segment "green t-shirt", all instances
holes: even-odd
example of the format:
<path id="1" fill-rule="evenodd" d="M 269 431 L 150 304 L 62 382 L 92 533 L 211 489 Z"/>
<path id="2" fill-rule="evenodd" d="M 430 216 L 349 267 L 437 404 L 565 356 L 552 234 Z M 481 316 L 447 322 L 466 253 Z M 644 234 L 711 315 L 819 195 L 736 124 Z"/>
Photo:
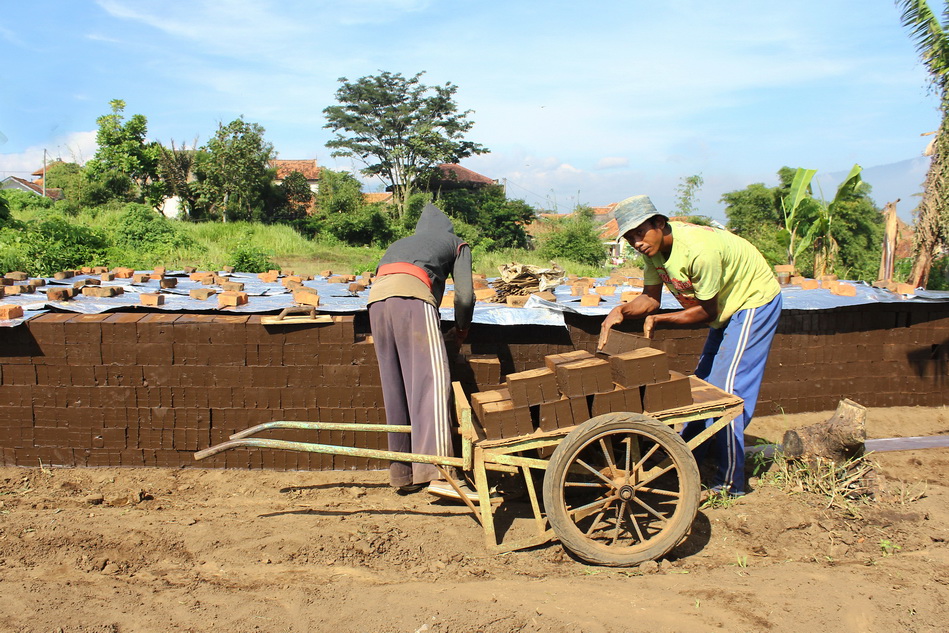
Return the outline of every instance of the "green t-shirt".
<path id="1" fill-rule="evenodd" d="M 746 240 L 725 230 L 676 221 L 668 223 L 672 231 L 673 247 L 668 257 L 661 253 L 654 257 L 645 257 L 644 285 L 664 284 L 684 308 L 699 304 L 697 300 L 707 300 L 717 296 L 718 317 L 710 323 L 710 327 L 721 328 L 735 312 L 765 305 L 780 292 L 780 287 L 771 268 L 758 250 Z"/>

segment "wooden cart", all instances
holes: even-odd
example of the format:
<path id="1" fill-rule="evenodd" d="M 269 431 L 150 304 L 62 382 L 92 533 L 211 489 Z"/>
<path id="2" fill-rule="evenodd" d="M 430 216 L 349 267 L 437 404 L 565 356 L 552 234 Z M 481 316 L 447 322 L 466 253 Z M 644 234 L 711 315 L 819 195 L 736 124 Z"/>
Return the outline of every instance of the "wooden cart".
<path id="1" fill-rule="evenodd" d="M 557 539 L 571 552 L 590 563 L 613 566 L 631 566 L 666 555 L 688 533 L 698 509 L 701 490 L 698 470 L 692 450 L 737 418 L 742 413 L 742 400 L 692 376 L 692 406 L 645 414 L 616 412 L 598 416 L 573 427 L 497 440 L 486 440 L 460 384 L 454 383 L 455 409 L 462 449 L 461 457 L 445 457 L 254 437 L 273 429 L 299 429 L 317 431 L 411 432 L 410 426 L 282 421 L 261 424 L 231 436 L 230 440 L 194 454 L 200 460 L 233 448 L 259 448 L 335 454 L 385 460 L 435 464 L 455 488 L 447 468 L 461 469 L 474 481 L 480 498 L 476 505 L 458 492 L 483 527 L 486 546 L 497 553 L 537 546 Z M 505 542 L 496 526 L 497 508 L 489 496 L 489 472 L 521 474 L 533 513 L 531 536 Z M 676 431 L 689 421 L 712 419 L 714 423 L 688 443 Z M 542 476 L 542 495 L 534 483 Z"/>

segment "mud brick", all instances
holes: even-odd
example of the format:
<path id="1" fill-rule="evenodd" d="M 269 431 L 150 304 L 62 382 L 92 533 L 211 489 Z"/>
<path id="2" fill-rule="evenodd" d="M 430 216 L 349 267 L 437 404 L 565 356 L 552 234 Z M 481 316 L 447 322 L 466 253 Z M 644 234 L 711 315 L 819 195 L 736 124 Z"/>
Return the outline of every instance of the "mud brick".
<path id="1" fill-rule="evenodd" d="M 818 280 L 805 278 L 800 278 L 799 283 L 800 287 L 804 290 L 812 290 L 820 288 L 820 283 Z"/>
<path id="2" fill-rule="evenodd" d="M 73 287 L 77 289 L 81 289 L 88 286 L 97 286 L 101 285 L 101 281 L 98 279 L 84 279 L 73 282 Z"/>
<path id="3" fill-rule="evenodd" d="M 497 402 L 510 400 L 510 393 L 507 389 L 500 390 L 484 391 L 471 394 L 471 404 L 474 415 L 480 420 L 483 416 L 483 408 L 486 403 Z"/>
<path id="4" fill-rule="evenodd" d="M 614 388 L 610 363 L 601 359 L 592 358 L 558 365 L 556 369 L 557 382 L 561 393 L 568 397 L 588 395 L 610 391 Z"/>
<path id="5" fill-rule="evenodd" d="M 595 286 L 594 291 L 597 295 L 604 296 L 614 296 L 616 293 L 616 284 L 613 285 Z"/>
<path id="6" fill-rule="evenodd" d="M 23 309 L 20 305 L 4 304 L 0 306 L 0 320 L 10 320 L 23 317 L 24 314 Z"/>
<path id="7" fill-rule="evenodd" d="M 114 273 L 110 272 L 104 272 L 106 273 L 101 273 L 99 279 L 102 281 L 114 281 L 116 277 Z"/>
<path id="8" fill-rule="evenodd" d="M 520 407 L 526 407 L 560 399 L 556 374 L 548 369 L 541 369 L 534 369 L 516 373 L 508 374 L 506 378 L 506 383 L 515 406 Z"/>
<path id="9" fill-rule="evenodd" d="M 575 351 L 567 352 L 556 354 L 551 354 L 544 357 L 544 361 L 547 368 L 555 372 L 558 366 L 566 363 L 570 363 L 582 360 L 593 359 L 594 355 L 585 350 L 577 350 Z"/>
<path id="10" fill-rule="evenodd" d="M 668 380 L 661 382 L 646 385 L 642 387 L 643 410 L 651 412 L 658 412 L 692 405 L 691 383 L 688 377 L 675 371 L 670 371 Z"/>
<path id="11" fill-rule="evenodd" d="M 473 356 L 468 359 L 468 363 L 473 371 L 475 382 L 478 386 L 487 385 L 498 385 L 501 381 L 501 366 L 500 361 L 497 357 L 481 356 Z"/>
<path id="12" fill-rule="evenodd" d="M 164 305 L 165 297 L 163 294 L 153 293 L 143 293 L 139 295 L 141 305 L 148 306 L 159 306 Z"/>
<path id="13" fill-rule="evenodd" d="M 46 291 L 47 300 L 52 301 L 66 301 L 71 299 L 74 295 L 75 289 L 66 287 L 51 287 Z"/>
<path id="14" fill-rule="evenodd" d="M 313 291 L 309 290 L 305 290 L 301 289 L 294 291 L 292 296 L 295 303 L 299 305 L 308 305 L 318 307 L 320 304 L 320 295 Z"/>
<path id="15" fill-rule="evenodd" d="M 333 317 L 334 322 L 333 327 L 335 339 L 347 346 L 346 351 L 350 351 L 350 347 L 355 341 L 355 320 L 353 315 L 342 315 Z"/>
<path id="16" fill-rule="evenodd" d="M 223 291 L 235 292 L 239 292 L 244 291 L 244 283 L 242 282 L 226 281 L 228 282 L 221 283 L 220 286 Z"/>
<path id="17" fill-rule="evenodd" d="M 543 431 L 551 431 L 562 428 L 566 428 L 574 425 L 573 414 L 569 399 L 563 398 L 559 400 L 538 405 L 538 426 Z"/>
<path id="18" fill-rule="evenodd" d="M 174 357 L 173 350 L 173 346 L 171 342 L 165 343 L 139 343 L 135 348 L 135 356 L 137 364 L 146 366 L 161 365 L 172 365 Z"/>
<path id="19" fill-rule="evenodd" d="M 64 280 L 70 278 L 74 276 L 74 271 L 62 271 L 54 273 L 53 278 L 56 280 Z"/>
<path id="20" fill-rule="evenodd" d="M 597 294 L 590 294 L 581 296 L 580 305 L 584 307 L 595 307 L 599 305 L 602 300 L 601 296 Z"/>
<path id="21" fill-rule="evenodd" d="M 620 296 L 620 303 L 628 303 L 641 296 L 642 292 L 638 291 L 623 291 Z"/>
<path id="22" fill-rule="evenodd" d="M 557 298 L 553 291 L 545 291 L 534 293 L 530 296 L 535 296 L 543 300 L 553 302 L 557 302 Z"/>
<path id="23" fill-rule="evenodd" d="M 488 302 L 497 296 L 497 292 L 492 288 L 486 287 L 474 291 L 476 301 Z"/>
<path id="24" fill-rule="evenodd" d="M 856 297 L 856 289 L 855 285 L 838 282 L 831 290 L 833 294 L 840 296 L 845 296 Z"/>
<path id="25" fill-rule="evenodd" d="M 189 273 L 189 280 L 193 282 L 203 283 L 205 279 L 210 278 L 213 280 L 214 274 L 209 271 L 198 271 Z"/>
<path id="26" fill-rule="evenodd" d="M 609 356 L 642 348 L 648 347 L 652 344 L 651 340 L 635 333 L 622 332 L 615 329 L 611 329 L 604 345 L 600 352 Z"/>
<path id="27" fill-rule="evenodd" d="M 180 318 L 180 315 L 172 314 L 168 314 L 155 313 L 145 315 L 139 320 L 136 327 L 137 339 L 139 343 L 167 343 L 172 337 L 174 322 Z"/>
<path id="28" fill-rule="evenodd" d="M 132 284 L 142 284 L 146 283 L 151 279 L 151 275 L 148 273 L 138 273 L 132 275 L 131 280 L 132 278 Z"/>
<path id="29" fill-rule="evenodd" d="M 30 284 L 16 284 L 14 285 L 4 287 L 4 295 L 34 294 L 36 290 L 36 287 Z"/>
<path id="30" fill-rule="evenodd" d="M 643 410 L 641 393 L 639 387 L 630 389 L 621 388 L 608 392 L 594 395 L 591 399 L 591 416 L 594 417 L 607 413 L 616 412 L 630 412 L 641 413 Z"/>
<path id="31" fill-rule="evenodd" d="M 583 297 L 588 295 L 590 291 L 591 284 L 578 282 L 571 285 L 571 296 L 578 296 Z"/>
<path id="32" fill-rule="evenodd" d="M 18 281 L 25 281 L 30 277 L 27 273 L 20 271 L 12 271 L 5 274 L 3 278 Z"/>
<path id="33" fill-rule="evenodd" d="M 259 280 L 265 283 L 276 283 L 279 277 L 279 272 L 275 271 L 271 271 L 264 273 L 259 273 L 257 276 Z"/>
<path id="34" fill-rule="evenodd" d="M 506 306 L 518 308 L 523 307 L 529 299 L 529 296 L 523 295 L 510 295 L 506 297 Z"/>
<path id="35" fill-rule="evenodd" d="M 571 411 L 573 419 L 573 424 L 577 425 L 582 423 L 591 418 L 590 402 L 588 396 L 581 396 L 579 397 L 567 398 Z"/>
<path id="36" fill-rule="evenodd" d="M 246 304 L 248 303 L 248 296 L 246 292 L 241 292 L 223 291 L 218 297 L 218 303 L 219 307 L 234 307 Z"/>
<path id="37" fill-rule="evenodd" d="M 531 433 L 533 428 L 529 407 L 516 407 L 510 399 L 501 401 L 485 403 L 482 412 L 483 417 L 479 419 L 487 439 L 499 439 L 519 436 Z"/>
<path id="38" fill-rule="evenodd" d="M 192 299 L 201 300 L 205 300 L 214 295 L 218 292 L 212 288 L 195 288 L 189 290 L 189 297 Z"/>
<path id="39" fill-rule="evenodd" d="M 0 371 L 0 381 L 4 385 L 24 386 L 37 384 L 37 377 L 36 368 L 32 365 L 15 365 L 9 364 L 2 366 L 2 371 Z"/>
<path id="40" fill-rule="evenodd" d="M 669 365 L 666 353 L 653 348 L 647 347 L 614 355 L 609 358 L 612 369 L 612 380 L 623 387 L 630 388 L 657 382 L 668 380 Z"/>

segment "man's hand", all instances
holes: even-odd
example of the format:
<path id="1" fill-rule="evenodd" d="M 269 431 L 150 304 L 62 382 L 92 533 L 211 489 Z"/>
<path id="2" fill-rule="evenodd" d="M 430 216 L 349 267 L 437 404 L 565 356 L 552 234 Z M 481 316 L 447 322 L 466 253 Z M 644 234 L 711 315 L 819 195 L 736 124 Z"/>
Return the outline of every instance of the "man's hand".
<path id="1" fill-rule="evenodd" d="M 644 337 L 648 339 L 651 338 L 653 332 L 656 326 L 656 319 L 655 315 L 650 315 L 645 318 L 643 328 L 643 333 Z"/>
<path id="2" fill-rule="evenodd" d="M 617 306 L 610 311 L 602 323 L 598 342 L 597 349 L 602 349 L 606 342 L 610 331 L 612 327 L 620 323 L 624 320 L 624 316 L 621 310 L 621 306 Z"/>

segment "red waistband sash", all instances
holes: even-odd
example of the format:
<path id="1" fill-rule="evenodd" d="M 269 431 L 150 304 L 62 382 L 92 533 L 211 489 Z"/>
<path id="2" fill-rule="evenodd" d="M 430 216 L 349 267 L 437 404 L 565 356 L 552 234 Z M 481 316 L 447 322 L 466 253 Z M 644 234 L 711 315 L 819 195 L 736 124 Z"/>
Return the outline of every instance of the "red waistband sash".
<path id="1" fill-rule="evenodd" d="M 397 262 L 382 265 L 378 269 L 376 277 L 379 277 L 391 274 L 406 274 L 411 275 L 423 281 L 430 291 L 432 288 L 432 283 L 430 278 L 425 270 L 415 265 L 403 262 Z"/>

